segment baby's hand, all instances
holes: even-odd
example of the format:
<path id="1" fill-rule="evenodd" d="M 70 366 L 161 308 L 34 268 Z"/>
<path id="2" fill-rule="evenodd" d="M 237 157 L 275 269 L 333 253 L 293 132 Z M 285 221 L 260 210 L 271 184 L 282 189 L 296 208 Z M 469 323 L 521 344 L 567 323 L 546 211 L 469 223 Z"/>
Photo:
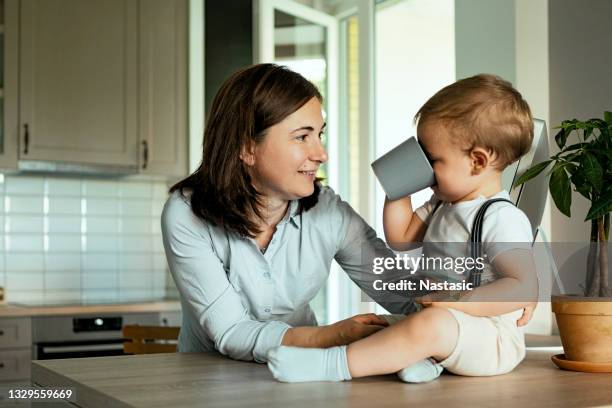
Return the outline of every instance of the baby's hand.
<path id="1" fill-rule="evenodd" d="M 537 306 L 537 302 L 534 302 L 524 308 L 523 311 L 522 316 L 516 321 L 517 327 L 521 327 L 524 326 L 532 319 L 534 310 Z"/>

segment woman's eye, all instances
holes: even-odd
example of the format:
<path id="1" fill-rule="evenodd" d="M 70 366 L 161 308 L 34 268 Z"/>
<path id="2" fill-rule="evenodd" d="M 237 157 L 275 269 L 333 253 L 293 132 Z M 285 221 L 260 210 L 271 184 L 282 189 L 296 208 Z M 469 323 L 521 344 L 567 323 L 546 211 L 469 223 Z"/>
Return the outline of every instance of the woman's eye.
<path id="1" fill-rule="evenodd" d="M 299 135 L 301 136 L 297 136 L 296 139 L 296 140 L 303 141 L 304 141 L 304 139 L 308 136 L 306 135 Z"/>

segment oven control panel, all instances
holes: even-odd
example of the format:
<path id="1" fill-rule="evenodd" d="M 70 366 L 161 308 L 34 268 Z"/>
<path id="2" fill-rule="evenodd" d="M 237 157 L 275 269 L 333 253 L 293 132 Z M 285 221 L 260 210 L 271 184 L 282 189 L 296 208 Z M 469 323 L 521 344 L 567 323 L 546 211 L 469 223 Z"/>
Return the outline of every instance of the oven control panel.
<path id="1" fill-rule="evenodd" d="M 87 317 L 73 318 L 73 332 L 77 333 L 82 332 L 105 331 L 110 331 L 121 330 L 123 321 L 122 317 L 104 316 L 98 317 Z"/>

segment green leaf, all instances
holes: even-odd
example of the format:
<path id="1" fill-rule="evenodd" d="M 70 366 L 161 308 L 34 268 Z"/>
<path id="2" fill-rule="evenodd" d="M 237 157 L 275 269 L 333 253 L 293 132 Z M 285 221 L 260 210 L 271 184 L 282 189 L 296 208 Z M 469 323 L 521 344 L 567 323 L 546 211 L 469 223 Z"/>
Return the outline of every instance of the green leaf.
<path id="1" fill-rule="evenodd" d="M 563 120 L 560 126 L 561 128 L 565 128 L 571 131 L 572 130 L 576 129 L 576 125 L 579 121 L 576 119 L 573 119 L 569 120 Z"/>
<path id="2" fill-rule="evenodd" d="M 612 125 L 609 126 L 598 130 L 601 132 L 601 138 L 603 141 L 604 145 L 607 149 L 612 146 Z"/>
<path id="3" fill-rule="evenodd" d="M 581 143 L 576 143 L 571 145 L 564 148 L 562 152 L 563 153 L 571 151 L 580 149 L 589 145 L 589 143 L 579 142 Z"/>
<path id="4" fill-rule="evenodd" d="M 553 169 L 549 183 L 549 189 L 554 202 L 557 207 L 562 213 L 568 217 L 571 217 L 571 213 L 570 209 L 571 205 L 571 196 L 572 192 L 569 178 L 564 168 L 562 167 L 557 167 Z"/>
<path id="5" fill-rule="evenodd" d="M 518 186 L 535 177 L 545 169 L 553 160 L 548 160 L 543 162 L 542 162 L 533 166 L 524 172 L 518 179 L 513 186 L 514 187 Z"/>
<path id="6" fill-rule="evenodd" d="M 587 126 L 593 128 L 598 128 L 607 127 L 607 122 L 599 118 L 593 118 L 586 122 Z"/>
<path id="7" fill-rule="evenodd" d="M 612 125 L 612 112 L 608 111 L 604 111 L 604 120 L 610 125 Z"/>
<path id="8" fill-rule="evenodd" d="M 587 181 L 594 187 L 596 191 L 601 191 L 602 184 L 603 178 L 603 170 L 602 168 L 593 154 L 586 152 L 580 159 L 582 170 Z"/>
<path id="9" fill-rule="evenodd" d="M 555 136 L 555 141 L 558 147 L 561 149 L 565 146 L 569 133 L 565 128 L 562 128 Z"/>
<path id="10" fill-rule="evenodd" d="M 588 187 L 587 182 L 582 173 L 578 172 L 571 175 L 570 180 L 574 186 L 576 191 L 586 198 L 586 199 L 591 200 L 591 189 Z"/>
<path id="11" fill-rule="evenodd" d="M 584 150 L 577 150 L 579 151 L 568 152 L 564 152 L 563 155 L 560 155 L 556 158 L 563 159 L 558 162 L 564 165 L 567 165 L 567 162 L 571 162 L 574 163 L 579 164 L 581 157 L 587 152 Z"/>
<path id="12" fill-rule="evenodd" d="M 575 124 L 576 129 L 585 129 L 589 127 L 589 125 L 588 123 L 583 121 L 580 121 Z"/>
<path id="13" fill-rule="evenodd" d="M 608 194 L 601 196 L 599 199 L 592 203 L 592 205 L 584 221 L 586 221 L 599 218 L 604 215 L 610 212 L 610 207 L 612 204 L 612 193 L 608 192 Z"/>
<path id="14" fill-rule="evenodd" d="M 567 172 L 569 173 L 570 177 L 578 172 L 580 168 L 576 164 L 572 163 L 568 163 L 563 167 L 565 167 Z"/>

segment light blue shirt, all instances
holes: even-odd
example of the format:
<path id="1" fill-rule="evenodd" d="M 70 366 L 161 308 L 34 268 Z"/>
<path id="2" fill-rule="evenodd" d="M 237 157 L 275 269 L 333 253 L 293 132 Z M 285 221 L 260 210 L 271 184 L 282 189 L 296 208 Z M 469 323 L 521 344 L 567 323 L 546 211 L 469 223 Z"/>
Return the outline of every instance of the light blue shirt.
<path id="1" fill-rule="evenodd" d="M 266 362 L 268 350 L 281 344 L 285 332 L 292 326 L 315 326 L 317 322 L 309 304 L 327 280 L 332 260 L 336 260 L 354 282 L 377 301 L 381 294 L 372 291 L 372 282 L 381 277 L 372 273 L 372 263 L 364 253 L 371 251 L 387 256 L 393 256 L 383 241 L 376 237 L 375 231 L 344 201 L 329 188 L 323 187 L 316 206 L 298 215 L 298 201 L 292 201 L 285 216 L 279 223 L 267 250 L 262 254 L 254 240 L 232 233 L 199 219 L 191 210 L 189 200 L 175 191 L 166 202 L 161 220 L 164 245 L 169 267 L 181 297 L 183 318 L 178 347 L 180 352 L 195 352 L 215 350 L 234 359 Z M 405 301 L 388 303 L 378 301 L 392 313 L 406 313 L 414 310 L 414 303 Z"/>

